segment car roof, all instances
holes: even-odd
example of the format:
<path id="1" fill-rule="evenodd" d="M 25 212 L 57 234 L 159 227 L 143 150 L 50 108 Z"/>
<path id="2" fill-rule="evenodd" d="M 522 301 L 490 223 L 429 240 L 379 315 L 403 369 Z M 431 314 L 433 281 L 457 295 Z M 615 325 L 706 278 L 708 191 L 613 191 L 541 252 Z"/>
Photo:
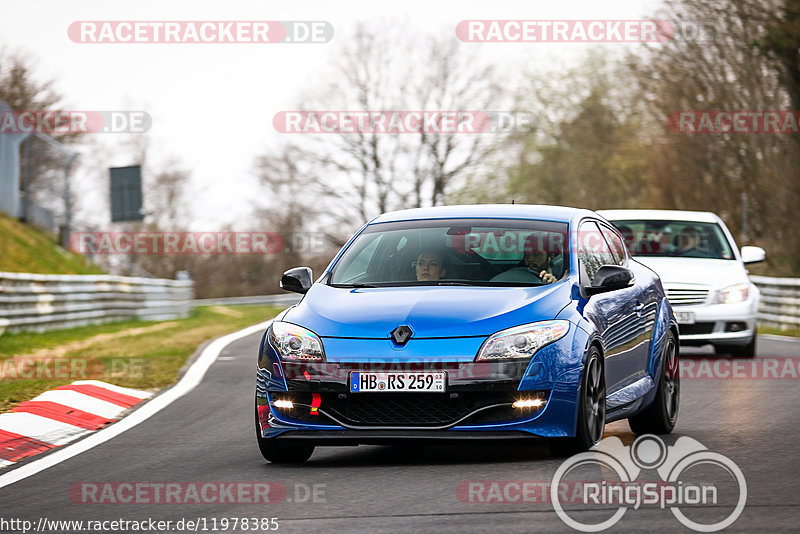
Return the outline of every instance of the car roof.
<path id="1" fill-rule="evenodd" d="M 380 223 L 415 220 L 457 218 L 494 218 L 543 220 L 567 223 L 577 218 L 588 216 L 596 217 L 595 213 L 589 210 L 570 207 L 546 205 L 518 204 L 478 204 L 474 205 L 455 205 L 408 209 L 385 213 L 373 219 L 370 223 Z"/>
<path id="2" fill-rule="evenodd" d="M 715 214 L 711 212 L 671 210 L 633 209 L 615 209 L 613 210 L 598 210 L 597 213 L 610 221 L 649 220 L 667 220 L 715 223 L 719 222 L 719 217 Z"/>

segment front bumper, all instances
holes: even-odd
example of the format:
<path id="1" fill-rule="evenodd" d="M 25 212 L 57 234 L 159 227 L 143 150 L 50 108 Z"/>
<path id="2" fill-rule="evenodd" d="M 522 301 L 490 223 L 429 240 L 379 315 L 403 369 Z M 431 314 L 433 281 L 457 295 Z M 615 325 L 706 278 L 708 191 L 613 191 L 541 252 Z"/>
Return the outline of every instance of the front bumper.
<path id="1" fill-rule="evenodd" d="M 674 311 L 680 319 L 680 312 L 693 312 L 695 320 L 694 324 L 683 324 L 679 322 L 680 342 L 685 345 L 721 344 L 739 345 L 748 343 L 756 332 L 757 324 L 757 300 L 752 298 L 744 302 L 733 304 L 718 304 L 674 306 Z"/>
<path id="2" fill-rule="evenodd" d="M 268 341 L 262 344 L 262 354 L 259 363 L 256 401 L 262 438 L 279 437 L 355 443 L 375 443 L 390 440 L 433 439 L 441 440 L 483 437 L 490 439 L 555 438 L 574 436 L 577 414 L 578 388 L 588 336 L 573 325 L 566 337 L 539 350 L 530 361 L 485 363 L 428 360 L 412 362 L 339 362 L 288 364 L 279 361 Z M 445 393 L 353 393 L 349 391 L 349 375 L 353 371 L 445 371 L 447 378 Z M 547 402 L 539 408 L 514 408 L 511 403 L 522 398 L 539 398 Z M 292 408 L 274 406 L 277 400 L 292 401 Z"/>
<path id="3" fill-rule="evenodd" d="M 367 431 L 345 430 L 289 430 L 273 437 L 278 440 L 309 441 L 316 445 L 327 446 L 370 445 L 387 445 L 417 443 L 429 443 L 434 441 L 438 444 L 450 442 L 457 443 L 466 440 L 474 441 L 476 440 L 498 442 L 506 444 L 524 443 L 529 444 L 533 442 L 545 444 L 546 439 L 524 431 L 496 431 L 492 432 L 478 431 L 465 431 L 407 430 L 373 430 Z"/>

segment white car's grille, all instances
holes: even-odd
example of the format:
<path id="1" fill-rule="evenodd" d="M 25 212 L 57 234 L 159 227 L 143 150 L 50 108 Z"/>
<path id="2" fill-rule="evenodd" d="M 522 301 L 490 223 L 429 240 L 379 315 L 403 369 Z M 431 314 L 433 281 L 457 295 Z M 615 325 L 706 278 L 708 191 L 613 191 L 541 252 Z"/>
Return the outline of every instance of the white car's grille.
<path id="1" fill-rule="evenodd" d="M 711 289 L 706 286 L 693 286 L 689 287 L 685 286 L 667 286 L 665 288 L 669 301 L 674 306 L 704 304 Z"/>

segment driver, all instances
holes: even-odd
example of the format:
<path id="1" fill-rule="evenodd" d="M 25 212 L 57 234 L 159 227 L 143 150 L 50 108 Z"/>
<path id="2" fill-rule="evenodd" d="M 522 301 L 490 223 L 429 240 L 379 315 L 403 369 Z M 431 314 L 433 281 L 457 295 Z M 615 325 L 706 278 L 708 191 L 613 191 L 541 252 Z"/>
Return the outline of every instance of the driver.
<path id="1" fill-rule="evenodd" d="M 685 226 L 678 236 L 677 243 L 677 248 L 676 252 L 681 255 L 691 255 L 700 253 L 701 236 L 699 230 L 693 226 Z"/>
<path id="2" fill-rule="evenodd" d="M 531 234 L 526 238 L 523 249 L 523 257 L 520 265 L 510 269 L 492 278 L 492 281 L 509 282 L 519 282 L 540 281 L 544 284 L 550 284 L 556 281 L 556 277 L 552 272 L 552 261 L 556 252 L 548 252 L 541 239 L 535 234 Z"/>

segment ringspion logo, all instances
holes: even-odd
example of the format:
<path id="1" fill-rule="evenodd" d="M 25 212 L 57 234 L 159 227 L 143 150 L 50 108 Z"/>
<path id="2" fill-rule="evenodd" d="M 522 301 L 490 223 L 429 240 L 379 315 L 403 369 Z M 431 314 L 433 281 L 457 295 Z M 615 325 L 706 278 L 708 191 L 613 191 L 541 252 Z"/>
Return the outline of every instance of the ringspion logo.
<path id="1" fill-rule="evenodd" d="M 747 484 L 741 469 L 728 457 L 710 450 L 697 440 L 686 436 L 679 437 L 673 446 L 667 446 L 658 436 L 647 434 L 638 437 L 631 446 L 625 446 L 620 439 L 614 436 L 603 439 L 589 451 L 572 456 L 557 469 L 550 484 L 550 501 L 559 518 L 570 527 L 581 532 L 599 532 L 617 525 L 629 510 L 637 510 L 643 505 L 650 505 L 664 510 L 668 508 L 675 518 L 684 526 L 699 532 L 717 532 L 733 524 L 743 512 L 747 498 Z M 610 517 L 600 519 L 580 513 L 571 515 L 564 505 L 563 494 L 560 490 L 572 472 L 578 474 L 581 481 L 580 512 L 586 511 L 586 505 L 598 505 L 605 511 L 613 511 Z M 709 522 L 691 516 L 696 507 L 706 508 L 710 506 L 731 508 L 730 513 L 720 518 L 718 514 Z M 643 482 L 638 478 L 644 471 L 655 471 L 660 478 L 660 482 Z M 597 473 L 598 469 L 604 479 L 586 480 L 585 471 Z M 699 466 L 704 469 L 701 483 L 690 473 Z M 618 481 L 606 481 L 612 475 L 618 476 Z M 736 492 L 729 491 L 734 485 Z"/>

